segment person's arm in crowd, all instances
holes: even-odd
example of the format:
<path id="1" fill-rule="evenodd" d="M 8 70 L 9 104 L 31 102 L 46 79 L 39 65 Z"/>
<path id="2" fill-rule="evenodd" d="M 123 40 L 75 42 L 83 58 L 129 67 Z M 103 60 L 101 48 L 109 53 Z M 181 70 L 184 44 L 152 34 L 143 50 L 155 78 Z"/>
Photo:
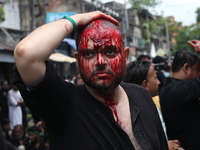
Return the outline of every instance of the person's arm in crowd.
<path id="1" fill-rule="evenodd" d="M 24 104 L 24 102 L 21 98 L 19 102 L 18 100 L 18 105 L 20 106 Z"/>
<path id="2" fill-rule="evenodd" d="M 16 47 L 14 54 L 17 68 L 22 79 L 26 86 L 33 86 L 38 84 L 43 78 L 46 70 L 46 67 L 45 62 L 62 41 L 62 40 L 70 34 L 73 30 L 73 24 L 67 19 L 61 19 L 44 25 L 40 27 L 35 30 L 20 42 Z M 100 12 L 101 11 L 96 11 L 94 12 L 78 14 L 71 16 L 70 17 L 75 21 L 77 28 L 80 28 L 85 26 L 92 21 L 98 19 L 106 19 L 115 23 L 119 25 L 119 24 L 115 19 L 110 16 Z"/>
<path id="3" fill-rule="evenodd" d="M 196 40 L 191 40 L 193 41 L 188 41 L 188 44 L 191 45 L 194 49 L 196 51 L 199 53 L 200 53 L 200 41 Z"/>
<path id="4" fill-rule="evenodd" d="M 18 106 L 18 102 L 17 102 L 12 94 L 8 92 L 8 97 L 7 95 L 8 99 L 8 105 L 13 106 Z"/>
<path id="5" fill-rule="evenodd" d="M 168 143 L 169 150 L 184 150 L 180 145 L 179 141 L 177 140 L 169 140 Z"/>

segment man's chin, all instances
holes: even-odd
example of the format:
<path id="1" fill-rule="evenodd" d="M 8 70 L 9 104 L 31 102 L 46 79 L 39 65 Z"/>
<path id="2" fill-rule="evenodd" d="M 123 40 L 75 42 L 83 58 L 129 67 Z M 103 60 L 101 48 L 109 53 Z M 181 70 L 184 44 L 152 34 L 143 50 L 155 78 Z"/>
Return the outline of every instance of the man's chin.
<path id="1" fill-rule="evenodd" d="M 111 89 L 112 89 L 112 84 L 110 83 L 102 83 L 104 84 L 100 83 L 95 83 L 97 84 L 90 84 L 88 85 L 87 83 L 87 87 L 88 86 L 96 91 L 102 92 L 100 91 L 104 92 L 102 91 L 107 91 Z"/>

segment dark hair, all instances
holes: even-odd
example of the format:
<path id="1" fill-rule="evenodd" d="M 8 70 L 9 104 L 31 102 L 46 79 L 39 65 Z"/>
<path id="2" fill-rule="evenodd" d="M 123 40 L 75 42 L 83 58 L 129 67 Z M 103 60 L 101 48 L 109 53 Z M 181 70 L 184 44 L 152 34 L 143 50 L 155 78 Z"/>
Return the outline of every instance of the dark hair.
<path id="1" fill-rule="evenodd" d="M 185 63 L 188 63 L 190 67 L 191 66 L 192 67 L 195 63 L 199 62 L 199 60 L 198 56 L 185 50 L 179 50 L 181 51 L 177 51 L 174 57 L 172 65 L 172 72 L 177 72 L 183 67 Z"/>
<path id="2" fill-rule="evenodd" d="M 155 56 L 157 57 L 154 57 L 152 62 L 156 64 L 158 63 L 165 62 L 165 59 L 164 58 L 160 56 Z"/>
<path id="3" fill-rule="evenodd" d="M 140 54 L 142 55 L 139 55 L 137 59 L 139 61 L 143 61 L 141 60 L 148 58 L 146 59 L 150 59 L 152 58 L 148 55 Z"/>
<path id="4" fill-rule="evenodd" d="M 6 80 L 2 80 L 0 84 L 2 86 L 6 81 L 8 84 L 8 81 Z"/>
<path id="5" fill-rule="evenodd" d="M 32 133 L 39 134 L 40 131 L 38 127 L 34 125 L 34 126 L 28 128 L 27 131 L 28 133 Z"/>
<path id="6" fill-rule="evenodd" d="M 126 74 L 124 80 L 124 82 L 133 83 L 141 85 L 143 81 L 147 79 L 147 74 L 148 76 L 149 69 L 151 65 L 151 63 L 146 61 L 136 61 L 129 63 L 127 67 Z"/>
<path id="7" fill-rule="evenodd" d="M 8 118 L 4 118 L 1 122 L 1 125 L 6 125 L 11 122 L 10 121 Z"/>
<path id="8" fill-rule="evenodd" d="M 122 31 L 119 26 L 118 26 L 111 22 L 107 20 L 101 19 L 98 20 L 103 20 L 103 26 L 107 29 L 111 28 L 116 29 L 119 33 L 121 37 L 121 40 L 124 47 L 124 35 Z M 78 49 L 80 40 L 82 36 L 83 31 L 88 28 L 92 28 L 91 29 L 95 27 L 96 25 L 95 26 L 95 21 L 99 21 L 97 20 L 96 20 L 92 22 L 88 24 L 88 25 L 84 27 L 79 30 L 78 31 L 76 35 L 76 46 L 78 51 Z"/>
<path id="9" fill-rule="evenodd" d="M 14 129 L 19 127 L 19 129 L 20 127 L 23 131 L 24 129 L 23 125 L 19 124 L 18 124 L 14 126 Z"/>

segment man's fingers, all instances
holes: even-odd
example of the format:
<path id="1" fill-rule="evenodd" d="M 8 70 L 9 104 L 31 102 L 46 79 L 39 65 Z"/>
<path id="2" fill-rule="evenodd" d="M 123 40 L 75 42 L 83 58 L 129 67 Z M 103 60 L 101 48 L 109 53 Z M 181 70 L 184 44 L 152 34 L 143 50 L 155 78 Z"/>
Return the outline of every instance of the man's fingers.
<path id="1" fill-rule="evenodd" d="M 105 19 L 110 21 L 114 23 L 119 26 L 119 22 L 115 19 L 109 15 L 101 12 L 99 11 L 95 11 L 100 14 L 96 16 L 92 19 L 94 20 L 99 19 Z"/>
<path id="2" fill-rule="evenodd" d="M 188 41 L 188 43 L 189 45 L 194 46 L 194 44 L 190 41 Z"/>

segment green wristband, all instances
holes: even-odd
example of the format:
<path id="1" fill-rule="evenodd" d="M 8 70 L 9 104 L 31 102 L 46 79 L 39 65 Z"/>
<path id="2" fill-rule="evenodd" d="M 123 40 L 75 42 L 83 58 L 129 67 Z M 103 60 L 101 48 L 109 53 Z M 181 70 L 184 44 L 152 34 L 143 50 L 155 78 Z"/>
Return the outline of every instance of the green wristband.
<path id="1" fill-rule="evenodd" d="M 76 22 L 71 18 L 67 16 L 63 16 L 62 19 L 68 19 L 73 25 L 73 31 L 77 30 L 76 29 Z"/>

